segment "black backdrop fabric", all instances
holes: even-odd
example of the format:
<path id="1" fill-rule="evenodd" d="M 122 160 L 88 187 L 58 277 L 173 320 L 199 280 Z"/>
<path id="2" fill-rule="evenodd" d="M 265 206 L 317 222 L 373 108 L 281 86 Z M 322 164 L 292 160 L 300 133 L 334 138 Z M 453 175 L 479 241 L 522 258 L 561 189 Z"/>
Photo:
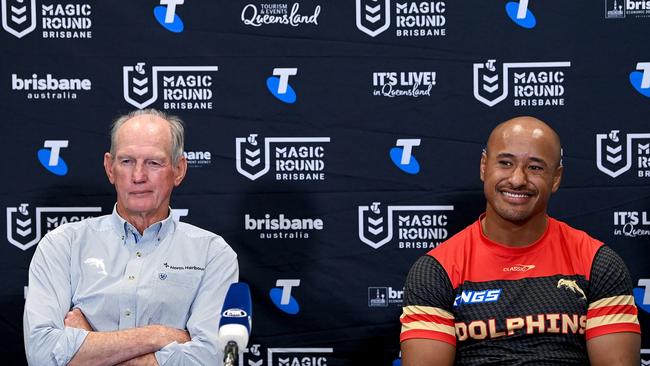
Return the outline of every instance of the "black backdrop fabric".
<path id="1" fill-rule="evenodd" d="M 179 219 L 221 234 L 239 255 L 241 279 L 251 285 L 254 304 L 253 334 L 242 365 L 390 365 L 399 363 L 399 319 L 405 275 L 416 258 L 475 220 L 485 208 L 478 168 L 480 153 L 490 131 L 497 123 L 518 115 L 533 115 L 549 123 L 562 136 L 565 171 L 562 185 L 551 201 L 549 214 L 607 243 L 623 257 L 631 273 L 643 331 L 650 332 L 650 271 L 647 264 L 650 252 L 650 53 L 650 2 L 629 0 L 565 1 L 431 1 L 413 0 L 283 1 L 110 1 L 2 0 L 0 84 L 2 118 L 0 203 L 6 222 L 0 248 L 1 293 L 0 352 L 7 364 L 25 364 L 22 336 L 22 316 L 29 263 L 41 236 L 65 222 L 110 213 L 116 196 L 103 171 L 102 156 L 109 146 L 108 125 L 116 116 L 134 109 L 153 107 L 181 116 L 186 121 L 186 153 L 191 166 L 184 182 L 173 194 L 172 205 Z M 650 349 L 645 337 L 642 348 Z"/>

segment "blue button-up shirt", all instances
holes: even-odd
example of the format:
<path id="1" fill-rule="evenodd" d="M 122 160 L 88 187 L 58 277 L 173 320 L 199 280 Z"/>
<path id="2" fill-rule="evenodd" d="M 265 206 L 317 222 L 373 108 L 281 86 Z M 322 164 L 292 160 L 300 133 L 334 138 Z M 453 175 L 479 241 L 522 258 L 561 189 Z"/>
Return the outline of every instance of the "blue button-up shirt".
<path id="1" fill-rule="evenodd" d="M 28 362 L 33 365 L 66 365 L 80 348 L 88 333 L 84 330 L 64 326 L 64 317 L 71 308 L 79 308 L 95 331 L 113 331 L 155 324 L 164 325 L 189 331 L 192 341 L 183 344 L 171 343 L 154 354 L 160 365 L 220 365 L 222 350 L 218 349 L 217 339 L 221 308 L 229 285 L 238 280 L 238 266 L 236 254 L 220 236 L 188 224 L 174 221 L 171 217 L 149 226 L 141 236 L 134 227 L 119 216 L 114 208 L 113 214 L 61 226 L 46 235 L 39 244 L 31 262 L 29 273 L 29 285 L 24 314 L 24 338 Z"/>

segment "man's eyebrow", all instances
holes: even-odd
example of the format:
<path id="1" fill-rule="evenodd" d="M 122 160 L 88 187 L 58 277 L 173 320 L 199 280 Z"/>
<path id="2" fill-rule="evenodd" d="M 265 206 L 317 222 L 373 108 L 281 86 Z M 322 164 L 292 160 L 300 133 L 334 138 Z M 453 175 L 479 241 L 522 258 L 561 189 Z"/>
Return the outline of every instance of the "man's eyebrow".
<path id="1" fill-rule="evenodd" d="M 516 157 L 515 155 L 511 153 L 503 152 L 504 153 L 499 153 L 497 156 L 497 158 L 510 158 L 515 159 Z M 546 161 L 542 158 L 537 157 L 533 156 L 534 157 L 530 157 L 529 160 L 540 164 L 547 165 L 548 165 Z"/>

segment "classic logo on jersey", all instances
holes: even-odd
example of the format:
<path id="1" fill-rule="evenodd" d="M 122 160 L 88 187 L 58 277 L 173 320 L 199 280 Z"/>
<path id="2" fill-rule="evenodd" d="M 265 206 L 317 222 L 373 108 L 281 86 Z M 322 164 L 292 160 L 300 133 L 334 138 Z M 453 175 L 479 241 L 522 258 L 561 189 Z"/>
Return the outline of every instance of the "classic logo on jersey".
<path id="1" fill-rule="evenodd" d="M 60 156 L 61 149 L 68 147 L 69 141 L 67 140 L 46 140 L 44 143 L 44 148 L 39 150 L 37 154 L 39 162 L 49 171 L 54 174 L 62 177 L 68 173 L 68 167 L 64 160 Z"/>
<path id="2" fill-rule="evenodd" d="M 576 280 L 560 279 L 559 280 L 557 284 L 557 288 L 559 289 L 563 288 L 571 291 L 574 293 L 578 294 L 582 299 L 586 300 L 586 296 L 583 290 L 578 285 Z"/>
<path id="3" fill-rule="evenodd" d="M 55 77 L 51 74 L 46 74 L 42 77 L 35 73 L 26 77 L 16 74 L 12 74 L 11 79 L 12 91 L 25 92 L 25 97 L 29 100 L 74 100 L 78 98 L 81 93 L 91 91 L 92 85 L 90 79 L 74 78 L 61 78 Z"/>
<path id="4" fill-rule="evenodd" d="M 403 304 L 403 289 L 397 290 L 390 287 L 368 287 L 368 307 L 381 307 L 396 306 L 401 307 Z"/>
<path id="5" fill-rule="evenodd" d="M 391 0 L 356 0 L 356 24 L 358 29 L 372 37 L 379 35 L 391 27 L 391 8 L 393 4 L 395 34 L 399 37 L 433 37 L 446 35 L 446 2 L 444 1 L 396 0 L 391 5 Z"/>
<path id="6" fill-rule="evenodd" d="M 364 243 L 376 249 L 392 241 L 394 234 L 394 226 L 397 225 L 397 244 L 400 249 L 411 249 L 434 248 L 448 237 L 448 231 L 446 227 L 448 223 L 448 213 L 455 209 L 452 205 L 432 206 L 382 206 L 380 202 L 374 202 L 369 206 L 358 206 L 359 239 Z"/>
<path id="7" fill-rule="evenodd" d="M 650 279 L 639 279 L 638 284 L 639 287 L 633 289 L 634 300 L 636 305 L 645 312 L 650 313 Z"/>
<path id="8" fill-rule="evenodd" d="M 409 174 L 417 174 L 420 170 L 420 165 L 417 160 L 412 154 L 413 148 L 420 145 L 421 141 L 420 139 L 398 139 L 396 142 L 396 146 L 391 149 L 389 153 L 392 162 L 401 170 Z"/>
<path id="9" fill-rule="evenodd" d="M 279 100 L 286 103 L 291 104 L 296 102 L 297 96 L 295 91 L 288 81 L 290 76 L 297 75 L 298 69 L 296 68 L 273 68 L 273 76 L 269 77 L 266 81 L 267 88 L 271 94 Z"/>
<path id="10" fill-rule="evenodd" d="M 405 72 L 407 71 L 397 72 L 390 71 L 388 72 L 373 72 L 373 88 L 372 92 L 374 96 L 380 96 L 392 98 L 397 97 L 410 97 L 417 98 L 423 96 L 431 96 L 431 91 L 436 82 L 436 72 L 431 71 L 419 72 Z"/>
<path id="11" fill-rule="evenodd" d="M 620 19 L 628 17 L 633 19 L 638 18 L 646 18 L 650 17 L 650 1 L 646 0 L 605 0 L 605 19 Z"/>
<path id="12" fill-rule="evenodd" d="M 101 207 L 37 207 L 31 210 L 28 203 L 24 203 L 17 207 L 6 207 L 7 236 L 7 240 L 13 245 L 23 250 L 27 250 L 38 243 L 44 234 L 67 222 L 73 222 L 80 221 L 86 218 L 92 217 L 101 212 Z M 44 221 L 45 227 L 42 226 Z"/>
<path id="13" fill-rule="evenodd" d="M 37 23 L 37 13 L 40 10 L 41 17 L 40 22 L 42 31 L 41 36 L 45 39 L 67 39 L 92 38 L 92 21 L 91 17 L 92 11 L 91 5 L 79 3 L 55 4 L 43 4 L 39 7 L 35 0 L 1 0 L 2 10 L 2 25 L 5 30 L 16 37 L 21 38 L 35 30 Z"/>
<path id="14" fill-rule="evenodd" d="M 259 142 L 257 134 L 250 134 L 249 136 L 236 138 L 236 169 L 242 175 L 251 180 L 255 180 L 269 172 L 273 166 L 275 180 L 282 181 L 299 180 L 303 181 L 314 180 L 325 180 L 325 144 L 330 142 L 330 137 L 268 137 Z"/>
<path id="15" fill-rule="evenodd" d="M 489 289 L 487 290 L 462 290 L 460 294 L 456 295 L 453 307 L 457 307 L 466 304 L 476 304 L 493 302 L 497 302 L 502 293 L 502 289 Z"/>
<path id="16" fill-rule="evenodd" d="M 189 168 L 201 168 L 211 164 L 211 151 L 184 151 L 183 153 L 187 161 Z"/>
<path id="17" fill-rule="evenodd" d="M 133 66 L 123 66 L 123 92 L 125 100 L 136 108 L 143 109 L 157 101 L 160 92 L 162 92 L 162 108 L 169 110 L 205 110 L 213 108 L 213 74 L 218 71 L 218 66 L 153 66 L 148 69 L 143 61 Z"/>
<path id="18" fill-rule="evenodd" d="M 535 268 L 536 267 L 535 265 L 517 264 L 516 265 L 504 267 L 502 270 L 504 272 L 526 272 Z"/>
<path id="19" fill-rule="evenodd" d="M 254 344 L 244 350 L 242 360 L 239 362 L 247 366 L 328 366 L 329 358 L 333 352 L 333 348 L 322 348 L 318 347 L 310 348 L 289 348 L 285 347 L 275 348 L 266 347 L 266 353 L 260 352 L 263 347 L 259 344 Z"/>
<path id="20" fill-rule="evenodd" d="M 521 27 L 528 29 L 534 28 L 536 24 L 536 19 L 534 15 L 528 8 L 529 0 L 521 0 L 518 2 L 508 2 L 505 7 L 507 14 L 511 20 Z"/>
<path id="21" fill-rule="evenodd" d="M 631 83 L 635 90 L 644 96 L 650 98 L 650 62 L 640 62 L 636 64 L 636 71 L 631 72 L 629 76 L 630 83 Z"/>
<path id="22" fill-rule="evenodd" d="M 274 305 L 279 309 L 287 314 L 294 315 L 300 311 L 300 307 L 298 302 L 291 294 L 293 288 L 300 286 L 300 279 L 278 279 L 276 282 L 276 287 L 270 290 L 269 295 Z"/>
<path id="23" fill-rule="evenodd" d="M 612 130 L 609 134 L 596 134 L 596 161 L 598 169 L 602 172 L 614 178 L 630 170 L 634 165 L 637 170 L 637 176 L 640 177 L 650 178 L 650 133 L 629 133 L 626 135 L 619 134 L 620 130 Z"/>
<path id="24" fill-rule="evenodd" d="M 621 236 L 633 238 L 638 237 L 650 236 L 650 211 L 619 211 L 614 213 L 614 223 L 615 227 L 614 232 L 614 236 Z"/>
<path id="25" fill-rule="evenodd" d="M 297 27 L 304 25 L 318 25 L 318 19 L 321 9 L 321 5 L 316 5 L 313 11 L 309 11 L 304 14 L 300 8 L 300 3 L 297 2 L 290 5 L 287 3 L 272 3 L 248 4 L 242 9 L 241 16 L 241 21 L 246 25 L 257 27 L 273 24 L 286 25 Z"/>
<path id="26" fill-rule="evenodd" d="M 565 102 L 564 96 L 565 70 L 571 66 L 571 62 L 532 62 L 504 63 L 500 71 L 496 64 L 496 60 L 492 59 L 484 63 L 477 63 L 473 65 L 473 87 L 475 99 L 490 107 L 496 105 L 508 97 L 509 93 L 513 93 L 513 106 L 564 106 Z"/>
<path id="27" fill-rule="evenodd" d="M 161 26 L 170 31 L 176 33 L 181 33 L 184 29 L 184 24 L 181 18 L 176 14 L 177 6 L 184 4 L 184 0 L 160 0 L 160 6 L 156 6 L 153 12 L 155 18 Z"/>
<path id="28" fill-rule="evenodd" d="M 253 231 L 259 233 L 259 239 L 308 239 L 313 232 L 323 230 L 323 220 L 320 218 L 290 218 L 284 214 L 272 215 L 267 213 L 260 218 L 250 214 L 245 214 L 244 219 L 244 226 L 246 231 Z"/>

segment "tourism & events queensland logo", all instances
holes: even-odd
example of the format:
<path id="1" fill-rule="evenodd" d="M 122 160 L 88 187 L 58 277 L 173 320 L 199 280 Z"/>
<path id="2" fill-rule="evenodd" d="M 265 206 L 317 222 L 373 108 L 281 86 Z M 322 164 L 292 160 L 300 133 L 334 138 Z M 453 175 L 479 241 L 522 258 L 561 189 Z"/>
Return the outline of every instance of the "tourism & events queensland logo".
<path id="1" fill-rule="evenodd" d="M 392 287 L 378 287 L 374 286 L 372 287 L 368 287 L 368 307 L 385 307 L 394 306 L 401 307 L 403 304 L 403 289 L 397 290 Z"/>
<path id="2" fill-rule="evenodd" d="M 359 30 L 373 38 L 394 26 L 396 37 L 431 37 L 446 36 L 446 1 L 401 0 L 356 0 L 356 25 Z M 393 3 L 395 8 L 391 11 Z M 391 14 L 395 14 L 393 20 Z"/>
<path id="3" fill-rule="evenodd" d="M 52 173 L 59 176 L 65 176 L 68 172 L 68 167 L 65 161 L 60 156 L 61 149 L 68 147 L 69 141 L 67 140 L 44 140 L 43 149 L 38 150 L 37 155 L 38 159 L 42 166 Z"/>
<path id="4" fill-rule="evenodd" d="M 155 7 L 153 12 L 155 18 L 159 24 L 169 31 L 175 33 L 181 33 L 184 29 L 184 24 L 181 18 L 176 14 L 177 6 L 184 4 L 184 0 L 160 0 L 160 5 Z"/>
<path id="5" fill-rule="evenodd" d="M 534 28 L 536 24 L 536 19 L 534 15 L 528 8 L 529 0 L 521 0 L 517 2 L 512 1 L 507 3 L 505 7 L 506 12 L 509 17 L 513 22 L 521 27 L 528 29 Z"/>
<path id="6" fill-rule="evenodd" d="M 608 19 L 639 18 L 650 18 L 650 1 L 646 0 L 605 0 L 605 18 Z"/>
<path id="7" fill-rule="evenodd" d="M 275 181 L 311 181 L 315 180 L 320 181 L 325 180 L 325 144 L 330 142 L 330 137 L 267 137 L 259 140 L 257 134 L 251 134 L 247 137 L 238 137 L 235 142 L 236 148 L 235 154 L 236 158 L 236 168 L 239 173 L 250 180 L 255 180 L 268 173 L 273 168 Z"/>
<path id="8" fill-rule="evenodd" d="M 259 344 L 253 344 L 244 350 L 242 358 L 240 360 L 240 365 L 255 366 L 327 366 L 334 349 L 330 347 L 312 347 L 306 348 L 296 347 L 263 347 Z M 266 353 L 261 351 L 266 348 Z"/>
<path id="9" fill-rule="evenodd" d="M 398 139 L 396 142 L 396 147 L 391 148 L 389 154 L 392 162 L 401 170 L 409 174 L 418 174 L 420 170 L 420 164 L 412 153 L 414 147 L 419 146 L 421 142 L 421 139 Z"/>
<path id="10" fill-rule="evenodd" d="M 255 27 L 259 27 L 269 25 L 285 25 L 293 27 L 298 27 L 306 25 L 318 26 L 318 20 L 321 10 L 321 5 L 316 5 L 313 10 L 308 10 L 307 13 L 302 13 L 300 2 L 291 3 L 285 2 L 278 2 L 270 3 L 266 2 L 264 3 L 254 4 L 250 3 L 244 6 L 241 13 L 241 21 L 246 25 Z"/>
<path id="11" fill-rule="evenodd" d="M 93 217 L 102 211 L 101 207 L 36 207 L 30 210 L 30 204 L 26 203 L 22 203 L 17 207 L 6 207 L 7 236 L 9 243 L 23 250 L 27 250 L 38 243 L 44 234 L 67 222 L 73 222 L 80 221 L 86 218 Z"/>
<path id="12" fill-rule="evenodd" d="M 213 109 L 213 74 L 218 71 L 218 66 L 154 66 L 147 68 L 145 62 L 140 62 L 133 66 L 123 66 L 123 92 L 125 100 L 136 108 L 143 109 L 157 101 L 159 96 L 159 92 L 162 92 L 162 108 L 168 110 L 208 110 Z"/>
<path id="13" fill-rule="evenodd" d="M 27 77 L 16 74 L 12 74 L 11 78 L 12 91 L 17 92 L 25 92 L 25 97 L 29 100 L 76 100 L 82 93 L 91 91 L 92 87 L 91 80 L 83 78 L 58 78 L 48 73 L 42 77 L 35 73 Z"/>
<path id="14" fill-rule="evenodd" d="M 614 236 L 621 236 L 633 238 L 638 237 L 650 237 L 650 211 L 618 211 L 614 213 Z"/>
<path id="15" fill-rule="evenodd" d="M 629 76 L 630 82 L 636 91 L 637 90 L 641 94 L 646 97 L 650 98 L 650 62 L 639 62 L 636 66 L 636 71 L 632 71 Z"/>
<path id="16" fill-rule="evenodd" d="M 372 81 L 373 79 L 373 95 L 392 98 L 403 96 L 417 98 L 423 96 L 431 96 L 431 91 L 436 82 L 436 72 L 432 71 L 422 71 L 418 72 L 412 71 L 387 71 L 385 72 L 373 72 Z"/>
<path id="17" fill-rule="evenodd" d="M 293 87 L 289 83 L 289 77 L 297 75 L 298 69 L 296 68 L 273 68 L 273 76 L 268 77 L 266 81 L 267 88 L 272 95 L 277 99 L 288 104 L 296 103 L 297 95 Z"/>
<path id="18" fill-rule="evenodd" d="M 1 0 L 2 26 L 6 31 L 16 37 L 21 38 L 37 29 L 37 22 L 40 23 L 41 37 L 45 39 L 73 39 L 92 38 L 92 10 L 91 5 L 77 2 L 65 3 L 44 3 L 39 7 L 36 0 Z M 37 13 L 41 16 L 40 22 L 38 22 Z"/>
<path id="19" fill-rule="evenodd" d="M 571 66 L 570 61 L 552 62 L 527 62 L 503 63 L 501 70 L 497 67 L 496 60 L 491 59 L 484 63 L 474 63 L 473 68 L 473 85 L 474 97 L 483 104 L 491 107 L 503 101 L 512 92 L 514 106 L 565 106 L 565 70 Z"/>
<path id="20" fill-rule="evenodd" d="M 311 233 L 323 230 L 324 225 L 322 218 L 292 218 L 282 213 L 275 215 L 265 213 L 262 217 L 246 213 L 244 217 L 244 227 L 246 231 L 250 231 L 258 233 L 260 239 L 308 239 Z"/>
<path id="21" fill-rule="evenodd" d="M 358 230 L 360 240 L 374 249 L 378 249 L 388 243 L 396 244 L 399 249 L 430 249 L 434 248 L 448 238 L 449 233 L 446 227 L 449 222 L 449 215 L 454 209 L 454 205 L 432 205 L 422 206 L 418 205 L 408 206 L 404 205 L 384 206 L 379 202 L 373 202 L 370 206 L 358 206 Z M 397 237 L 394 238 L 394 231 L 397 231 Z"/>
<path id="22" fill-rule="evenodd" d="M 596 135 L 596 162 L 599 170 L 613 178 L 616 178 L 629 170 L 634 166 L 637 172 L 636 175 L 640 178 L 650 178 L 650 133 L 629 133 L 626 135 L 619 134 L 620 130 L 613 130 L 608 133 Z"/>

